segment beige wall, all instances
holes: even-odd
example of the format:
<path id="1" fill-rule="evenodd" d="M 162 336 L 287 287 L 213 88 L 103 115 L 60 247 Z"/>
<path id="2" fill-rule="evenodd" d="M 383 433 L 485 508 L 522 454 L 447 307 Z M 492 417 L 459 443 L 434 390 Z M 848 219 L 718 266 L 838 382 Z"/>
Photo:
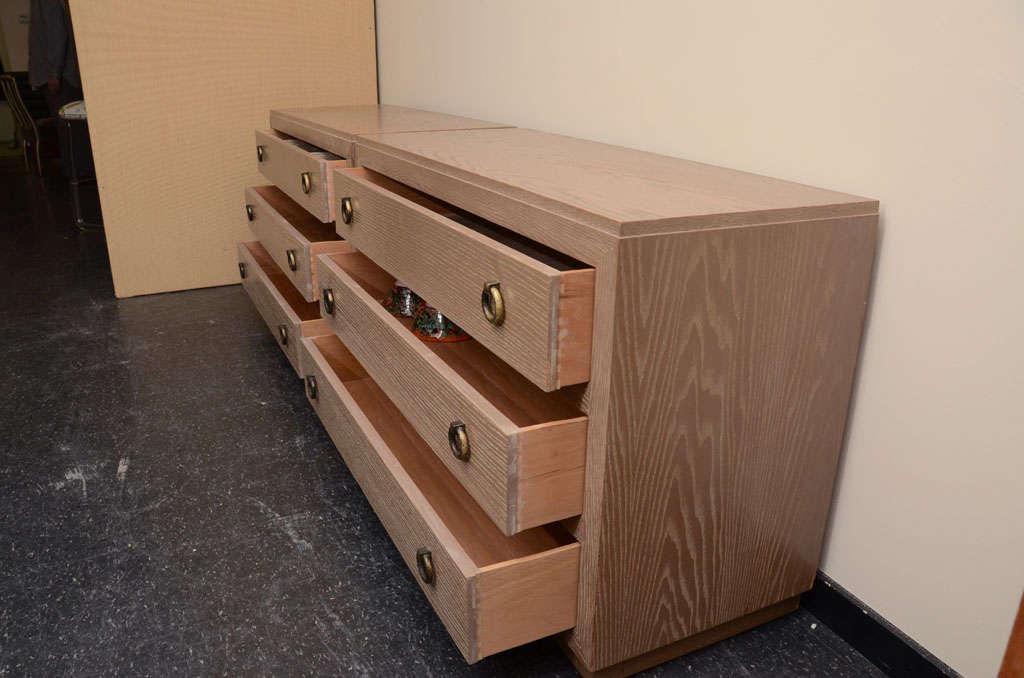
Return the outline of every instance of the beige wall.
<path id="1" fill-rule="evenodd" d="M 270 107 L 376 103 L 373 0 L 312 0 L 296 3 L 267 0 L 171 0 L 150 3 L 137 0 L 71 0 L 71 4 L 115 290 L 118 297 L 239 282 L 235 242 L 254 238 L 244 218 L 244 186 L 267 183 L 256 170 L 254 129 L 267 127 Z"/>
<path id="2" fill-rule="evenodd" d="M 997 669 L 1024 584 L 1024 266 L 1024 217 L 1019 196 L 1024 186 L 1024 10 L 1018 0 L 963 2 L 689 2 L 541 1 L 377 0 L 381 100 L 579 136 L 700 160 L 878 198 L 883 206 L 881 247 L 860 372 L 823 570 L 939 657 L 968 676 L 993 676 Z"/>

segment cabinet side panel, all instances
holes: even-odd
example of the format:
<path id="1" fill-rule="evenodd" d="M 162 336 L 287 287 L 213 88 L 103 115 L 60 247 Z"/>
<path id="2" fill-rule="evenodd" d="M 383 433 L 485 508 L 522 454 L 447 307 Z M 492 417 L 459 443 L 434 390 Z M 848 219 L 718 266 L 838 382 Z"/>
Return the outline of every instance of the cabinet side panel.
<path id="1" fill-rule="evenodd" d="M 817 566 L 844 429 L 873 259 L 878 216 L 868 216 L 624 239 L 619 259 L 606 469 L 602 485 L 601 542 L 596 557 L 592 670 L 600 669 L 794 596 L 810 587 Z"/>

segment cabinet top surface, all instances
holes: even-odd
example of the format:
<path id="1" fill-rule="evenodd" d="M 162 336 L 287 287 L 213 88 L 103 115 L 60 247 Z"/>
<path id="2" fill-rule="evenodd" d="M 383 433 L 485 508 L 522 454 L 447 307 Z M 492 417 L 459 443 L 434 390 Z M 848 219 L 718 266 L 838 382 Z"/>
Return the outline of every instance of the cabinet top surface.
<path id="1" fill-rule="evenodd" d="M 415 164 L 487 187 L 495 192 L 545 208 L 576 211 L 593 226 L 622 236 L 778 221 L 872 214 L 879 208 L 876 200 L 692 161 L 518 127 L 445 132 L 361 135 L 357 143 Z"/>
<path id="2" fill-rule="evenodd" d="M 496 123 L 440 113 L 389 105 L 374 105 L 312 107 L 308 108 L 274 109 L 270 111 L 271 120 L 284 119 L 293 124 L 352 141 L 359 134 L 493 128 L 503 126 Z"/>

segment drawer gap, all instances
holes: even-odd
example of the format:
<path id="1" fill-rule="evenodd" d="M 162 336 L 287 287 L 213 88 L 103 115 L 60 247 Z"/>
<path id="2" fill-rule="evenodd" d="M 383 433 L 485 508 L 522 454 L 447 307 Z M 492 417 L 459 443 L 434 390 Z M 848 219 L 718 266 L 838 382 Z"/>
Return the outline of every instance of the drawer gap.
<path id="1" fill-rule="evenodd" d="M 320 319 L 319 303 L 315 302 L 307 302 L 285 274 L 277 265 L 266 250 L 258 241 L 243 243 L 254 259 L 263 270 L 267 277 L 289 305 L 302 322 Z"/>
<path id="2" fill-rule="evenodd" d="M 578 418 L 585 415 L 570 401 L 569 394 L 558 391 L 545 392 L 474 339 L 460 342 L 420 342 L 442 360 L 517 426 L 525 427 Z M 331 256 L 333 260 L 375 300 L 383 300 L 396 279 L 360 253 L 344 253 Z M 398 318 L 399 323 L 412 334 L 412 319 Z"/>
<path id="3" fill-rule="evenodd" d="M 440 200 L 394 180 L 386 176 L 364 168 L 351 168 L 343 170 L 411 201 L 459 224 L 521 253 L 557 271 L 586 270 L 592 267 L 553 249 L 463 209 Z"/>
<path id="4" fill-rule="evenodd" d="M 344 240 L 336 231 L 333 223 L 323 223 L 274 185 L 251 186 L 251 188 L 272 208 L 309 242 L 340 241 Z"/>
<path id="5" fill-rule="evenodd" d="M 331 161 L 342 160 L 344 158 L 297 138 L 282 133 L 275 130 L 267 130 L 267 133 L 272 135 L 280 139 L 284 142 L 320 159 Z"/>
<path id="6" fill-rule="evenodd" d="M 331 369 L 412 481 L 477 568 L 543 553 L 575 542 L 570 534 L 558 523 L 528 529 L 509 537 L 503 534 L 416 432 L 413 427 L 362 367 L 337 336 L 332 334 L 311 339 Z"/>

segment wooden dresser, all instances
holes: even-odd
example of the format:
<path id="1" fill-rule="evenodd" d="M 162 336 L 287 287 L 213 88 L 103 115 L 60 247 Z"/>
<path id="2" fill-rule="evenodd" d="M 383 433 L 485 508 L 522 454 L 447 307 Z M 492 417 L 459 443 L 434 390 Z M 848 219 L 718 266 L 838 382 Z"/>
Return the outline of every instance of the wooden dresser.
<path id="1" fill-rule="evenodd" d="M 246 212 L 258 241 L 238 245 L 244 286 L 305 384 L 308 398 L 458 648 L 469 662 L 556 633 L 582 674 L 627 675 L 790 612 L 815 577 L 843 434 L 874 255 L 878 204 L 873 200 L 635 150 L 427 112 L 383 106 L 271 111 L 271 130 L 256 132 L 259 168 L 274 185 L 246 188 Z M 397 278 L 469 333 L 471 342 L 425 343 L 379 303 Z"/>

